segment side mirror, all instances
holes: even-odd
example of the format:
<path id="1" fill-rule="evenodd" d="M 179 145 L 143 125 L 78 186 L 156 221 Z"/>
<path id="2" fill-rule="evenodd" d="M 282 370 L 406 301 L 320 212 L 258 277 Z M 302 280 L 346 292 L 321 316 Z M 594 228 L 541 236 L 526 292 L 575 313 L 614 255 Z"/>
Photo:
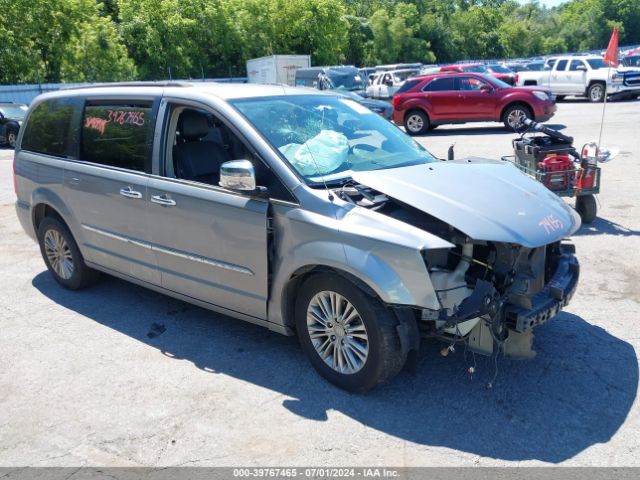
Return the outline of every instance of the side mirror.
<path id="1" fill-rule="evenodd" d="M 220 176 L 219 185 L 224 188 L 237 191 L 248 192 L 256 191 L 256 182 L 254 166 L 249 160 L 231 160 L 223 163 L 220 168 Z"/>
<path id="2" fill-rule="evenodd" d="M 493 91 L 493 89 L 491 86 L 484 84 L 480 86 L 480 91 L 484 93 L 488 93 Z"/>
<path id="3" fill-rule="evenodd" d="M 385 85 L 389 87 L 393 87 L 393 81 L 391 80 L 386 80 L 384 83 Z"/>

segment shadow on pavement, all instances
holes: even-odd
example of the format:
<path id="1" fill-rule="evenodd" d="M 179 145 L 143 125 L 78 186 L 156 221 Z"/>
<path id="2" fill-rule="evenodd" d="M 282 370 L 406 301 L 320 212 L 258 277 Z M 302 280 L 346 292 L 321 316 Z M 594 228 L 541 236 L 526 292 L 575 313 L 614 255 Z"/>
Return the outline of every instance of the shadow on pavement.
<path id="1" fill-rule="evenodd" d="M 443 125 L 434 130 L 430 130 L 425 134 L 418 137 L 423 138 L 454 135 L 469 135 L 473 136 L 478 135 L 496 134 L 507 135 L 512 135 L 516 136 L 521 134 L 498 124 L 488 127 L 484 126 L 480 127 L 451 128 L 451 125 Z M 566 125 L 562 124 L 554 124 L 544 123 L 544 125 L 556 130 L 562 130 L 566 128 Z"/>
<path id="2" fill-rule="evenodd" d="M 169 357 L 191 361 L 196 367 L 212 373 L 222 373 L 292 397 L 283 401 L 282 406 L 297 415 L 320 422 L 327 421 L 327 410 L 336 410 L 373 429 L 418 444 L 444 447 L 504 460 L 538 460 L 557 463 L 570 458 L 597 443 L 607 442 L 623 424 L 633 404 L 638 384 L 638 361 L 632 346 L 573 314 L 565 313 L 538 329 L 536 339 L 537 357 L 530 361 L 516 361 L 499 358 L 497 378 L 492 389 L 484 387 L 495 374 L 494 358 L 477 357 L 476 377 L 471 381 L 462 349 L 444 358 L 438 355 L 440 345 L 428 342 L 420 354 L 418 372 L 413 376 L 403 372 L 391 383 L 364 395 L 347 394 L 322 380 L 307 362 L 295 340 L 243 322 L 219 315 L 107 276 L 92 288 L 81 292 L 64 291 L 45 270 L 33 279 L 33 286 L 51 300 L 92 320 L 158 349 Z"/>
<path id="3" fill-rule="evenodd" d="M 581 228 L 574 234 L 578 236 L 589 235 L 601 235 L 626 236 L 640 236 L 640 231 L 631 229 L 617 223 L 598 217 L 590 224 L 582 224 Z"/>

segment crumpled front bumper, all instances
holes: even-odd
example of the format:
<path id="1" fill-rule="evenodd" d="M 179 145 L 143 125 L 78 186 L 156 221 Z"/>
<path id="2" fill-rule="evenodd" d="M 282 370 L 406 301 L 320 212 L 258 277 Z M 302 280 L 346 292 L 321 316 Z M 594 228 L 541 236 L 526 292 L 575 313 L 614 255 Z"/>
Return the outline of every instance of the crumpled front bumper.
<path id="1" fill-rule="evenodd" d="M 518 332 L 524 332 L 551 319 L 559 313 L 569 302 L 576 290 L 579 278 L 580 268 L 579 263 L 575 255 L 575 249 L 573 245 L 562 245 L 556 270 L 551 279 L 543 289 L 531 298 L 532 308 L 530 309 L 508 304 L 505 308 L 505 320 L 509 327 Z"/>

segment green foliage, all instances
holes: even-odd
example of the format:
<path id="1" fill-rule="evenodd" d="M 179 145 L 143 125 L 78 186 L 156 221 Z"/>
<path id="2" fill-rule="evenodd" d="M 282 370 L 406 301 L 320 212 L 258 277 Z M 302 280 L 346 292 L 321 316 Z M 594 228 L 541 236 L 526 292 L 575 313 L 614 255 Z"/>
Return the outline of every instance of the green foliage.
<path id="1" fill-rule="evenodd" d="M 103 81 L 137 79 L 192 78 L 220 76 L 246 76 L 245 63 L 247 59 L 274 54 L 310 54 L 314 65 L 344 63 L 357 65 L 408 62 L 447 62 L 455 60 L 527 56 L 605 48 L 614 25 L 620 26 L 620 44 L 640 44 L 640 10 L 637 0 L 569 0 L 556 8 L 546 9 L 535 0 L 523 5 L 515 0 L 130 0 L 0 0 L 0 83 Z"/>

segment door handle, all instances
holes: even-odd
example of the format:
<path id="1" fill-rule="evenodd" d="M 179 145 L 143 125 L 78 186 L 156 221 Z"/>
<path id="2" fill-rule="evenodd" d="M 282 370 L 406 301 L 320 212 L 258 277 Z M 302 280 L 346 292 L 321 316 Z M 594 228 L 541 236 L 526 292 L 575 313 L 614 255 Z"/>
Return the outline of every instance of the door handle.
<path id="1" fill-rule="evenodd" d="M 129 187 L 120 190 L 120 194 L 125 197 L 130 198 L 138 199 L 142 198 L 142 194 L 140 192 L 133 190 L 131 186 L 127 186 Z"/>
<path id="2" fill-rule="evenodd" d="M 81 182 L 80 178 L 74 177 L 69 180 L 69 184 L 72 186 L 76 186 L 80 184 Z"/>
<path id="3" fill-rule="evenodd" d="M 177 203 L 166 195 L 154 195 L 152 196 L 151 197 L 151 201 L 158 204 L 168 206 L 175 206 L 176 204 Z"/>

